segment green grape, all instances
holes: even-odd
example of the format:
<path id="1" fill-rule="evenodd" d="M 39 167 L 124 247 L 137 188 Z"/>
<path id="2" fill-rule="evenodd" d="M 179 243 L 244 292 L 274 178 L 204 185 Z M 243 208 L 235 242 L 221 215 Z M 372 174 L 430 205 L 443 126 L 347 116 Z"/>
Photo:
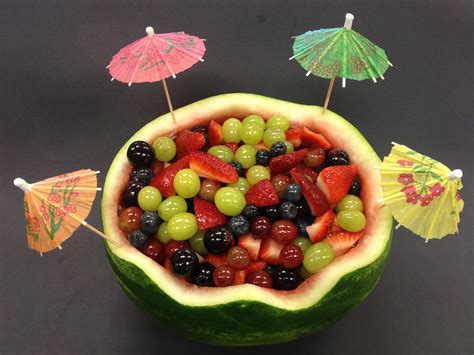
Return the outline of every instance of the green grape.
<path id="1" fill-rule="evenodd" d="M 312 276 L 312 273 L 311 273 L 302 265 L 299 270 L 299 273 L 300 277 L 304 279 L 305 280 Z"/>
<path id="2" fill-rule="evenodd" d="M 288 130 L 289 126 L 289 122 L 287 118 L 283 116 L 274 115 L 266 123 L 266 128 L 279 128 L 286 132 Z"/>
<path id="3" fill-rule="evenodd" d="M 261 141 L 263 137 L 264 129 L 265 128 L 260 125 L 256 124 L 243 124 L 241 128 L 240 133 L 241 138 L 244 143 L 253 145 L 257 144 Z"/>
<path id="4" fill-rule="evenodd" d="M 223 187 L 217 191 L 214 199 L 216 206 L 220 212 L 228 216 L 235 216 L 240 214 L 246 205 L 246 201 L 244 195 L 240 191 L 235 188 L 229 187 Z"/>
<path id="5" fill-rule="evenodd" d="M 204 244 L 204 231 L 198 231 L 189 241 L 191 248 L 196 252 L 201 255 L 206 255 L 209 253 Z"/>
<path id="6" fill-rule="evenodd" d="M 163 243 L 164 244 L 168 243 L 168 242 L 171 238 L 170 234 L 168 232 L 167 228 L 168 222 L 164 221 L 166 222 L 162 222 L 159 227 L 157 233 L 157 239 Z"/>
<path id="7" fill-rule="evenodd" d="M 306 270 L 311 273 L 315 273 L 320 270 L 326 266 L 334 259 L 335 255 L 334 251 L 331 245 L 321 242 L 319 242 L 312 245 L 308 248 L 304 254 L 303 265 Z"/>
<path id="8" fill-rule="evenodd" d="M 233 160 L 234 156 L 233 150 L 228 147 L 223 145 L 217 145 L 210 148 L 209 147 L 208 153 L 213 155 L 217 157 L 227 163 L 229 163 Z"/>
<path id="9" fill-rule="evenodd" d="M 264 130 L 265 128 L 265 122 L 263 118 L 261 116 L 257 115 L 250 115 L 246 117 L 242 122 L 244 125 L 255 124 L 262 127 Z"/>
<path id="10" fill-rule="evenodd" d="M 270 179 L 270 174 L 269 170 L 265 167 L 260 165 L 255 165 L 251 167 L 247 171 L 246 175 L 248 182 L 252 185 L 256 184 L 257 183 L 262 180 L 269 179 Z"/>
<path id="11" fill-rule="evenodd" d="M 240 146 L 235 153 L 235 155 L 234 159 L 241 164 L 244 169 L 247 169 L 256 164 L 256 153 L 257 151 L 254 146 L 246 144 L 241 146 Z"/>
<path id="12" fill-rule="evenodd" d="M 228 118 L 224 123 L 222 127 L 222 131 L 223 139 L 226 143 L 237 143 L 241 142 L 240 131 L 242 124 L 238 119 L 234 118 Z"/>
<path id="13" fill-rule="evenodd" d="M 162 196 L 159 190 L 152 186 L 147 186 L 142 188 L 138 194 L 138 203 L 140 208 L 145 211 L 149 211 L 154 212 L 158 210 L 158 208 L 162 201 Z"/>
<path id="14" fill-rule="evenodd" d="M 288 141 L 285 141 L 285 143 L 287 147 L 287 153 L 293 153 L 294 151 L 294 147 L 292 143 Z"/>
<path id="15" fill-rule="evenodd" d="M 273 145 L 271 144 L 281 141 L 285 141 L 286 139 L 286 135 L 284 131 L 280 128 L 269 128 L 265 130 L 263 138 L 264 144 L 269 148 Z"/>
<path id="16" fill-rule="evenodd" d="M 251 185 L 246 178 L 242 177 L 239 177 L 238 181 L 234 183 L 230 183 L 226 185 L 229 187 L 232 187 L 237 189 L 244 195 L 246 194 L 249 189 Z"/>
<path id="17" fill-rule="evenodd" d="M 200 190 L 200 181 L 199 177 L 196 172 L 191 169 L 183 169 L 178 171 L 175 176 L 173 181 L 173 185 L 175 190 L 178 195 L 184 198 L 190 198 L 198 194 Z"/>
<path id="18" fill-rule="evenodd" d="M 364 206 L 362 200 L 358 197 L 354 195 L 350 194 L 347 194 L 336 206 L 336 212 L 342 211 L 344 210 L 359 211 L 363 212 Z"/>
<path id="19" fill-rule="evenodd" d="M 186 240 L 191 238 L 198 232 L 198 228 L 196 219 L 194 215 L 190 213 L 184 212 L 180 212 L 182 213 L 175 214 L 168 222 L 167 228 L 168 232 L 173 240 Z"/>
<path id="20" fill-rule="evenodd" d="M 175 157 L 176 153 L 176 145 L 174 141 L 170 138 L 168 137 L 161 137 L 157 139 L 156 139 L 153 144 L 153 148 L 155 152 L 155 156 L 157 160 L 164 162 L 167 162 L 171 160 Z"/>
<path id="21" fill-rule="evenodd" d="M 305 253 L 305 252 L 312 244 L 311 240 L 307 237 L 302 236 L 298 236 L 293 242 L 293 244 L 297 246 Z"/>
<path id="22" fill-rule="evenodd" d="M 343 229 L 350 232 L 359 232 L 365 227 L 366 223 L 366 218 L 364 214 L 360 211 L 356 210 L 344 210 L 339 212 L 338 212 L 336 217 L 337 225 Z"/>
<path id="23" fill-rule="evenodd" d="M 176 196 L 170 196 L 163 201 L 160 205 L 158 209 L 158 213 L 160 218 L 165 221 L 169 221 L 171 217 L 178 213 L 185 212 L 187 211 L 187 204 L 183 197 Z"/>

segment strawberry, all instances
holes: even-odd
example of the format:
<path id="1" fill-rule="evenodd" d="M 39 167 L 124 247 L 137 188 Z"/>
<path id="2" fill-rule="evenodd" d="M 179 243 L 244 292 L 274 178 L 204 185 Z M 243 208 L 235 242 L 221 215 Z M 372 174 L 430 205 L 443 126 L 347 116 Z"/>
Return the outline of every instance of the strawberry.
<path id="1" fill-rule="evenodd" d="M 166 258 L 163 265 L 165 268 L 166 269 L 169 271 L 171 271 L 170 268 L 170 258 Z"/>
<path id="2" fill-rule="evenodd" d="M 268 264 L 267 263 L 267 262 L 259 260 L 255 260 L 257 261 L 252 261 L 246 270 L 249 272 L 250 272 L 257 270 L 262 270 L 266 268 Z"/>
<path id="3" fill-rule="evenodd" d="M 301 135 L 302 129 L 298 127 L 297 128 L 293 128 L 288 130 L 286 133 L 286 140 L 290 142 L 296 148 L 300 146 L 301 144 Z"/>
<path id="4" fill-rule="evenodd" d="M 308 129 L 309 128 L 304 127 L 302 130 L 301 135 L 301 141 L 303 145 L 309 148 L 310 147 L 319 147 L 325 150 L 331 149 L 333 147 L 332 146 L 323 135 L 315 133 Z"/>
<path id="5" fill-rule="evenodd" d="M 189 164 L 190 168 L 196 172 L 199 176 L 225 183 L 232 183 L 237 181 L 239 177 L 235 169 L 229 164 L 224 162 L 220 159 L 208 153 L 204 152 L 196 151 L 192 151 L 189 156 Z"/>
<path id="6" fill-rule="evenodd" d="M 269 206 L 274 205 L 279 203 L 278 195 L 272 183 L 267 179 L 260 181 L 256 184 L 250 187 L 248 191 L 245 196 L 247 204 L 254 204 L 258 207 Z"/>
<path id="7" fill-rule="evenodd" d="M 239 146 L 239 144 L 237 143 L 228 143 L 224 145 L 228 147 L 233 151 L 231 152 L 235 153 Z"/>
<path id="8" fill-rule="evenodd" d="M 271 238 L 267 238 L 262 241 L 262 243 L 260 248 L 259 257 L 260 259 L 269 263 L 276 265 L 279 263 L 279 257 L 281 250 L 286 246 L 277 242 Z"/>
<path id="9" fill-rule="evenodd" d="M 259 239 L 255 238 L 255 236 L 250 233 L 244 235 L 239 237 L 238 242 L 238 246 L 245 248 L 248 252 L 252 260 L 258 260 L 258 258 L 260 247 L 263 239 Z"/>
<path id="10" fill-rule="evenodd" d="M 304 160 L 308 150 L 305 148 L 291 153 L 285 154 L 272 158 L 269 163 L 269 167 L 272 173 L 275 174 L 283 173 L 288 171 L 299 164 Z"/>
<path id="11" fill-rule="evenodd" d="M 316 183 L 317 177 L 318 176 L 317 172 L 313 169 L 303 164 L 301 164 L 292 169 L 298 172 L 303 173 L 312 183 Z"/>
<path id="12" fill-rule="evenodd" d="M 247 270 L 236 270 L 235 272 L 235 276 L 233 285 L 237 285 L 244 284 L 247 276 L 248 272 Z"/>
<path id="13" fill-rule="evenodd" d="M 154 160 L 154 161 L 150 167 L 153 173 L 153 176 L 157 175 L 159 173 L 164 169 L 164 165 L 163 162 L 156 160 Z"/>
<path id="14" fill-rule="evenodd" d="M 213 227 L 221 226 L 227 224 L 227 217 L 220 212 L 214 204 L 194 196 L 193 202 L 194 206 L 194 212 L 197 222 L 199 230 L 206 230 Z"/>
<path id="15" fill-rule="evenodd" d="M 336 256 L 339 256 L 344 254 L 348 251 L 357 243 L 364 233 L 365 232 L 361 231 L 354 233 L 344 231 L 338 232 L 330 234 L 330 235 L 321 241 L 324 242 L 332 246 Z"/>
<path id="16" fill-rule="evenodd" d="M 206 261 L 211 264 L 215 267 L 226 264 L 228 263 L 227 258 L 227 254 L 220 255 L 212 254 L 208 254 L 205 258 Z"/>
<path id="17" fill-rule="evenodd" d="M 208 142 L 210 147 L 211 147 L 215 145 L 219 145 L 224 143 L 222 135 L 222 128 L 220 124 L 215 121 L 211 121 L 209 124 L 208 129 Z"/>
<path id="18" fill-rule="evenodd" d="M 301 188 L 304 196 L 310 208 L 310 210 L 313 216 L 319 216 L 323 214 L 329 209 L 329 204 L 324 194 L 318 187 L 316 184 L 311 183 L 311 181 L 303 174 L 294 170 L 291 170 L 290 173 L 293 179 Z"/>
<path id="19" fill-rule="evenodd" d="M 306 227 L 306 230 L 312 243 L 318 242 L 325 238 L 329 233 L 333 225 L 336 215 L 330 208 L 324 214 L 316 218 L 312 225 Z"/>
<path id="20" fill-rule="evenodd" d="M 331 166 L 324 169 L 319 173 L 317 180 L 317 185 L 323 192 L 331 205 L 336 204 L 348 193 L 353 180 L 357 174 L 357 170 L 355 165 L 338 165 L 334 166 Z"/>
<path id="21" fill-rule="evenodd" d="M 189 131 L 190 130 L 184 130 L 179 133 L 175 141 L 177 150 L 177 158 L 179 159 L 188 155 L 192 151 L 201 149 L 206 143 L 205 137 L 201 133 Z"/>
<path id="22" fill-rule="evenodd" d="M 164 197 L 168 197 L 175 194 L 173 183 L 174 178 L 177 172 L 189 166 L 189 156 L 185 156 L 174 163 L 168 166 L 162 170 L 156 175 L 151 180 L 149 185 L 158 188 Z"/>

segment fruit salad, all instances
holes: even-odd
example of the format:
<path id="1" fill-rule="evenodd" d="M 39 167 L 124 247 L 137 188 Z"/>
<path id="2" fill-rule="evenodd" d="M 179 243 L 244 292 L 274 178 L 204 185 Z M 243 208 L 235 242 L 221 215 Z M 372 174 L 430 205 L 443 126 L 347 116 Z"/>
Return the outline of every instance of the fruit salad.
<path id="1" fill-rule="evenodd" d="M 333 149 L 331 144 L 324 136 L 305 127 L 291 127 L 287 118 L 280 115 L 271 117 L 266 121 L 260 115 L 250 115 L 243 119 L 227 118 L 222 125 L 214 120 L 207 125 L 182 131 L 175 137 L 160 137 L 153 142 L 135 141 L 128 146 L 127 157 L 133 168 L 128 185 L 123 193 L 118 225 L 133 246 L 168 270 L 176 277 L 201 287 L 225 287 L 247 283 L 262 287 L 288 291 L 296 288 L 305 280 L 356 246 L 363 234 L 366 221 L 363 202 L 359 197 L 362 187 L 357 175 L 357 168 L 344 150 Z"/>

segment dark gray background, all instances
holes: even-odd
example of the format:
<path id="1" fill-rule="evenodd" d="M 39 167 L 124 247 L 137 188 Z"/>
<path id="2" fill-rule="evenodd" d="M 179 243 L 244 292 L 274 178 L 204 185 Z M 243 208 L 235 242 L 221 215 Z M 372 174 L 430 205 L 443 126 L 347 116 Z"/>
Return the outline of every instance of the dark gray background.
<path id="1" fill-rule="evenodd" d="M 117 150 L 140 127 L 167 110 L 161 84 L 134 85 L 130 88 L 120 83 L 112 83 L 105 68 L 113 54 L 126 44 L 142 36 L 147 25 L 153 25 L 158 32 L 182 30 L 208 39 L 205 61 L 168 82 L 174 103 L 177 108 L 207 96 L 229 92 L 251 92 L 308 104 L 322 104 L 328 81 L 313 77 L 305 78 L 303 68 L 287 59 L 291 54 L 291 36 L 316 28 L 342 26 L 346 11 L 355 13 L 354 28 L 385 49 L 395 66 L 387 72 L 385 82 L 350 82 L 344 90 L 336 83 L 330 108 L 347 118 L 358 127 L 381 156 L 389 152 L 391 140 L 403 143 L 465 172 L 463 195 L 466 203 L 459 235 L 427 244 L 402 228 L 395 232 L 392 249 L 384 275 L 372 295 L 346 318 L 325 331 L 290 343 L 265 347 L 224 349 L 228 354 L 318 354 L 472 354 L 474 350 L 472 199 L 472 177 L 473 3 L 466 1 L 218 1 L 1 1 L 0 5 L 1 71 L 0 89 L 1 155 L 0 211 L 2 216 L 0 246 L 0 352 L 37 353 L 100 353 L 221 354 L 224 350 L 187 341 L 152 321 L 132 304 L 115 281 L 100 241 L 84 229 L 79 229 L 73 238 L 65 243 L 63 251 L 55 251 L 41 258 L 26 246 L 21 193 L 10 183 L 14 177 L 21 176 L 32 181 L 84 167 L 106 171 Z M 98 198 L 90 217 L 90 223 L 100 225 Z"/>

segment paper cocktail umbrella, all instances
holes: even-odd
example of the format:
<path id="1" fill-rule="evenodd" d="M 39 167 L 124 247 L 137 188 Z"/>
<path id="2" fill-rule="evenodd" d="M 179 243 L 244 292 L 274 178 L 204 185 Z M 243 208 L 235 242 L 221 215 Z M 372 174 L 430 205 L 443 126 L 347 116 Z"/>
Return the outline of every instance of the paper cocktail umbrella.
<path id="1" fill-rule="evenodd" d="M 296 37 L 293 46 L 293 55 L 289 60 L 296 59 L 307 72 L 306 77 L 311 74 L 331 80 L 329 86 L 324 104 L 323 114 L 327 108 L 336 76 L 342 78 L 342 86 L 345 87 L 346 83 L 346 79 L 359 80 L 371 79 L 376 83 L 378 78 L 384 79 L 383 75 L 391 63 L 389 62 L 385 51 L 374 44 L 366 38 L 352 29 L 353 15 L 348 13 L 346 17 L 344 26 L 341 28 L 321 29 L 313 31 L 309 31 Z"/>
<path id="2" fill-rule="evenodd" d="M 387 207 L 399 223 L 398 228 L 401 224 L 414 233 L 428 240 L 434 238 L 439 239 L 449 234 L 457 233 L 460 219 L 460 213 L 463 209 L 464 203 L 459 193 L 462 188 L 462 170 L 451 170 L 440 162 L 419 153 L 403 145 L 393 143 L 394 145 L 389 155 L 385 157 L 380 167 L 381 185 L 383 192 L 383 204 Z"/>
<path id="3" fill-rule="evenodd" d="M 153 82 L 162 81 L 168 105 L 173 118 L 176 121 L 172 104 L 165 78 L 171 77 L 175 78 L 177 74 L 189 68 L 199 61 L 204 61 L 202 58 L 206 50 L 203 39 L 181 32 L 155 34 L 152 27 L 146 27 L 147 36 L 129 44 L 115 54 L 107 67 L 113 79 L 126 83 L 130 86 L 133 83 Z"/>
<path id="4" fill-rule="evenodd" d="M 90 211 L 97 192 L 101 188 L 97 188 L 97 179 L 96 174 L 100 172 L 87 169 L 77 171 L 53 177 L 31 184 L 20 178 L 14 179 L 14 184 L 25 192 L 24 201 L 24 207 L 27 226 L 27 237 L 29 247 L 41 253 L 47 252 L 57 248 L 61 249 L 61 243 L 71 237 L 74 232 L 79 226 L 83 225 L 94 233 L 103 238 L 108 239 L 106 235 L 90 225 L 85 221 Z"/>

